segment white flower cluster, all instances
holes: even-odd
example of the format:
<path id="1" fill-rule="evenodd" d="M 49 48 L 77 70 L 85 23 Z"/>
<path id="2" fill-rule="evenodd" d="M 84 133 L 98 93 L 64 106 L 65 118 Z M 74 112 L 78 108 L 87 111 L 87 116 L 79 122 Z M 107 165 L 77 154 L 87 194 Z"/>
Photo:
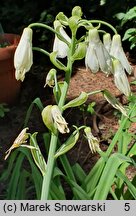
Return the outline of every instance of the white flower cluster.
<path id="1" fill-rule="evenodd" d="M 112 40 L 109 33 L 106 33 L 103 37 L 103 43 L 100 39 L 98 29 L 94 28 L 89 31 L 87 42 L 85 60 L 85 64 L 86 68 L 89 68 L 94 74 L 100 70 L 107 74 L 113 73 L 115 84 L 119 90 L 127 96 L 129 96 L 131 92 L 129 83 L 125 71 L 131 75 L 132 69 L 124 52 L 122 47 L 121 38 L 119 34 L 114 34 Z M 33 63 L 32 46 L 32 32 L 31 28 L 25 28 L 17 48 L 15 52 L 14 61 L 14 65 L 16 70 L 15 75 L 16 79 L 23 81 L 25 77 L 25 73 L 29 71 Z M 69 47 L 71 43 L 71 38 L 67 34 L 64 29 L 61 25 L 59 21 L 55 21 L 54 24 L 54 30 L 59 27 L 59 31 L 61 38 L 56 35 L 55 36 L 53 47 L 53 52 L 57 52 L 57 58 L 64 58 L 68 56 Z"/>
<path id="2" fill-rule="evenodd" d="M 106 73 L 107 75 L 111 73 L 114 75 L 114 81 L 117 88 L 123 93 L 127 96 L 129 96 L 131 92 L 129 83 L 125 71 L 129 74 L 131 74 L 132 70 L 132 68 L 129 63 L 127 58 L 122 47 L 121 38 L 119 34 L 115 34 L 111 41 L 111 35 L 108 33 L 104 34 L 103 39 L 103 43 L 100 39 L 98 31 L 95 27 L 94 29 L 89 30 L 88 43 L 87 50 L 86 48 L 85 64 L 86 68 L 90 69 L 93 73 L 95 73 L 101 70 L 102 71 Z M 68 46 L 56 36 L 54 42 L 53 51 L 57 51 L 58 54 L 57 57 L 63 58 L 67 56 L 68 52 Z M 64 38 L 70 43 L 70 39 L 67 35 L 65 31 L 61 29 L 61 33 Z M 60 53 L 64 53 L 61 56 Z"/>

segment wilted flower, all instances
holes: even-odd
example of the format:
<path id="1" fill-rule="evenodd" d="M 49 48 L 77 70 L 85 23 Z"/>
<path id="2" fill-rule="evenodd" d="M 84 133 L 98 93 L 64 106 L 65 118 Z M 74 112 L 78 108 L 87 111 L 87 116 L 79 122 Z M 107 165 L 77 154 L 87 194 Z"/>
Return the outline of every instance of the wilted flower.
<path id="1" fill-rule="evenodd" d="M 60 58 L 65 58 L 67 56 L 68 50 L 69 49 L 67 44 L 59 38 L 58 37 L 56 34 L 55 37 L 53 47 L 53 52 L 57 51 L 55 52 L 57 52 L 57 57 Z M 61 25 L 59 21 L 55 21 L 54 23 L 54 27 L 55 29 L 59 26 L 60 26 L 59 28 L 59 32 L 64 39 L 68 42 L 70 43 L 71 41 L 70 37 L 69 37 Z"/>
<path id="2" fill-rule="evenodd" d="M 103 90 L 102 92 L 107 101 L 116 109 L 120 111 L 124 116 L 127 116 L 127 112 L 125 108 L 123 106 L 117 99 L 114 95 L 113 95 L 107 90 Z"/>
<path id="3" fill-rule="evenodd" d="M 47 106 L 43 109 L 42 114 L 43 121 L 47 128 L 49 128 L 54 134 L 56 133 L 56 129 L 58 129 L 60 133 L 64 134 L 65 133 L 69 133 L 69 129 L 67 125 L 68 125 L 68 124 L 63 117 L 58 106 L 56 105 L 49 105 Z"/>
<path id="4" fill-rule="evenodd" d="M 32 45 L 32 29 L 27 27 L 27 28 L 24 29 L 19 43 L 16 49 L 14 57 L 14 66 L 16 70 L 15 72 L 15 76 L 17 80 L 19 80 L 23 81 L 25 77 L 25 73 L 29 71 L 33 63 Z"/>
<path id="5" fill-rule="evenodd" d="M 46 81 L 44 86 L 45 88 L 47 84 L 49 87 L 54 87 L 55 82 L 54 77 L 56 73 L 56 69 L 51 69 L 48 73 L 46 77 Z"/>
<path id="6" fill-rule="evenodd" d="M 108 74 L 112 72 L 112 61 L 110 56 L 99 37 L 99 35 L 97 29 L 93 29 L 89 30 L 89 44 L 87 50 L 85 59 L 85 63 L 86 67 L 91 69 L 91 71 L 95 73 L 100 70 Z"/>
<path id="7" fill-rule="evenodd" d="M 67 123 L 68 124 L 62 116 L 60 111 L 57 105 L 53 105 L 55 106 L 52 106 L 52 111 L 51 109 L 52 114 L 52 118 L 53 118 L 55 124 L 60 132 L 61 133 L 69 133 L 69 128 L 67 127 Z"/>
<path id="8" fill-rule="evenodd" d="M 91 152 L 94 153 L 97 151 L 101 151 L 100 147 L 99 146 L 99 142 L 97 138 L 93 136 L 92 131 L 91 133 L 91 128 L 90 127 L 86 127 L 84 130 L 86 137 L 88 141 Z"/>
<path id="9" fill-rule="evenodd" d="M 112 40 L 111 42 L 111 35 L 109 33 L 105 33 L 103 36 L 103 43 L 107 51 L 110 52 L 111 44 Z"/>
<path id="10" fill-rule="evenodd" d="M 13 144 L 6 152 L 5 161 L 7 159 L 13 149 L 20 147 L 20 145 L 25 146 L 29 148 L 29 147 L 32 148 L 30 146 L 26 145 L 21 145 L 27 142 L 26 140 L 28 139 L 28 133 L 25 132 L 29 129 L 28 128 L 24 128 L 17 137 L 13 143 Z"/>
<path id="11" fill-rule="evenodd" d="M 114 75 L 114 81 L 116 86 L 121 92 L 127 96 L 129 96 L 131 92 L 131 91 L 130 87 L 129 82 L 126 75 L 123 67 L 118 59 L 114 59 L 113 61 Z"/>
<path id="12" fill-rule="evenodd" d="M 128 61 L 127 57 L 126 56 L 122 47 L 121 38 L 122 37 L 118 34 L 117 34 L 113 36 L 111 47 L 110 54 L 112 56 L 120 61 L 122 65 L 128 73 L 129 74 L 131 74 L 132 70 L 132 68 Z"/>

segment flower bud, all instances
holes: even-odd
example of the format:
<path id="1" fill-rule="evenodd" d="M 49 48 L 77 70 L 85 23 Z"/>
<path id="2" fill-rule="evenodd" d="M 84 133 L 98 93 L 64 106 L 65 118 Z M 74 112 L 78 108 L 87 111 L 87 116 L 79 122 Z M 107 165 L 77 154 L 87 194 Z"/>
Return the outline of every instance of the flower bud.
<path id="1" fill-rule="evenodd" d="M 82 11 L 81 7 L 79 6 L 75 6 L 72 10 L 72 16 L 76 16 L 80 18 L 81 18 L 82 14 L 83 14 Z"/>
<path id="2" fill-rule="evenodd" d="M 56 15 L 56 19 L 58 19 L 61 23 L 62 24 L 67 26 L 68 24 L 68 20 L 67 16 L 65 16 L 63 12 L 59 12 L 57 16 Z"/>
<path id="3" fill-rule="evenodd" d="M 33 63 L 32 43 L 32 29 L 27 27 L 27 28 L 24 29 L 19 43 L 16 49 L 14 57 L 14 58 L 15 76 L 17 80 L 19 80 L 23 81 L 25 77 L 26 71 L 27 73 L 30 69 Z"/>

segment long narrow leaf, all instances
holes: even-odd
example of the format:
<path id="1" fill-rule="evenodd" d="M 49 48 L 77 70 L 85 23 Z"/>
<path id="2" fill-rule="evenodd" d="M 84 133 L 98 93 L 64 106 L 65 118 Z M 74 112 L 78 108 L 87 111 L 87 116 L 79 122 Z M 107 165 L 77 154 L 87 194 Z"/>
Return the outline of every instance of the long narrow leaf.
<path id="1" fill-rule="evenodd" d="M 124 200 L 132 200 L 134 198 L 131 193 L 129 189 L 130 188 L 128 188 L 124 195 Z M 136 189 L 136 174 L 135 176 L 131 182 Z"/>
<path id="2" fill-rule="evenodd" d="M 19 200 L 21 199 L 22 200 L 27 199 L 26 192 L 26 187 L 27 183 L 26 185 L 28 178 L 29 178 L 31 174 L 24 169 L 23 169 L 21 173 L 20 174 L 19 182 L 18 185 L 16 198 Z"/>
<path id="3" fill-rule="evenodd" d="M 131 162 L 129 158 L 122 155 L 123 154 L 116 153 L 112 155 L 111 155 L 106 164 L 101 177 L 98 185 L 93 199 L 96 200 L 102 200 L 106 199 L 110 190 L 110 188 L 113 183 L 114 178 L 116 174 L 118 167 L 124 162 L 128 162 L 132 163 Z"/>
<path id="4" fill-rule="evenodd" d="M 34 147 L 35 147 L 35 149 L 31 149 L 31 152 L 34 160 L 36 164 L 40 170 L 43 176 L 45 175 L 46 170 L 46 166 L 47 166 L 44 158 L 38 145 L 36 137 L 37 133 L 33 133 L 35 134 L 30 135 L 30 145 Z"/>
<path id="5" fill-rule="evenodd" d="M 18 151 L 14 151 L 10 157 L 9 156 L 8 163 L 8 167 L 3 173 L 0 178 L 0 181 L 6 181 L 9 177 L 13 168 L 15 160 L 16 160 L 16 157 L 18 153 Z"/>
<path id="6" fill-rule="evenodd" d="M 83 183 L 85 178 L 86 178 L 86 174 L 82 168 L 77 162 L 72 168 L 76 178 L 79 182 L 79 183 Z"/>
<path id="7" fill-rule="evenodd" d="M 24 153 L 24 154 L 27 158 L 30 164 L 32 172 L 32 178 L 33 180 L 36 193 L 36 199 L 40 199 L 41 193 L 42 181 L 42 177 L 41 173 L 34 162 L 31 154 L 29 149 L 23 148 L 19 148 L 20 151 Z"/>
<path id="8" fill-rule="evenodd" d="M 87 193 L 92 194 L 92 191 L 94 191 L 97 185 L 100 178 L 105 165 L 105 161 L 104 158 L 100 158 L 94 166 L 90 172 L 85 179 L 82 186 L 84 187 L 82 188 L 86 188 Z"/>
<path id="9" fill-rule="evenodd" d="M 81 200 L 89 200 L 90 198 L 84 189 L 75 182 L 74 182 L 70 180 L 66 177 L 67 178 L 65 178 L 70 185 L 73 191 L 74 194 L 76 192 L 75 196 L 76 195 L 77 196 L 78 194 L 78 199 Z"/>
<path id="10" fill-rule="evenodd" d="M 36 105 L 39 109 L 41 111 L 42 111 L 44 107 L 43 106 L 42 102 L 41 102 L 40 98 L 36 98 L 31 104 L 28 109 L 27 112 L 24 123 L 24 128 L 27 127 L 28 122 L 32 111 L 34 106 Z"/>
<path id="11" fill-rule="evenodd" d="M 136 188 L 124 174 L 123 176 L 123 174 L 119 169 L 116 174 L 119 178 L 120 178 L 127 184 L 128 188 L 128 189 L 132 195 L 135 200 L 136 200 Z"/>
<path id="12" fill-rule="evenodd" d="M 20 154 L 17 159 L 16 162 L 15 166 L 12 173 L 11 179 L 9 184 L 8 189 L 7 199 L 14 199 L 12 200 L 16 199 L 16 194 L 18 183 L 20 176 L 21 169 L 22 163 L 24 159 L 25 156 L 22 154 Z"/>

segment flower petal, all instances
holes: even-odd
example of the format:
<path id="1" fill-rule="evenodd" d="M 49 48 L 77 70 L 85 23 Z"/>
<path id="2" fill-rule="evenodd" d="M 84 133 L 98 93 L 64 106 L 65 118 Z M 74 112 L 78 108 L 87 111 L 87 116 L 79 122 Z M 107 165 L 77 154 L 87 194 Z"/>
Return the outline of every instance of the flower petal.
<path id="1" fill-rule="evenodd" d="M 128 73 L 129 74 L 131 74 L 132 70 L 132 68 L 128 61 L 127 57 L 126 56 L 122 47 L 121 40 L 121 36 L 118 34 L 114 35 L 113 37 L 111 46 L 110 55 L 114 57 L 120 61 L 122 65 Z"/>
<path id="2" fill-rule="evenodd" d="M 19 80 L 23 81 L 25 77 L 25 73 L 29 71 L 33 63 L 33 59 L 32 46 L 32 29 L 30 28 L 25 28 L 23 31 L 20 41 L 16 49 L 14 56 L 14 66 L 16 70 L 15 75 L 16 79 Z"/>
<path id="3" fill-rule="evenodd" d="M 129 96 L 131 92 L 131 91 L 130 87 L 129 82 L 126 75 L 123 67 L 119 61 L 120 60 L 115 59 L 113 60 L 114 74 L 114 80 L 115 84 L 119 90 L 127 96 Z"/>
<path id="4" fill-rule="evenodd" d="M 96 54 L 94 48 L 94 44 L 93 46 L 92 44 L 88 46 L 85 58 L 85 64 L 86 68 L 88 68 L 94 73 L 95 73 L 99 71 L 99 65 L 98 60 L 96 56 Z"/>

